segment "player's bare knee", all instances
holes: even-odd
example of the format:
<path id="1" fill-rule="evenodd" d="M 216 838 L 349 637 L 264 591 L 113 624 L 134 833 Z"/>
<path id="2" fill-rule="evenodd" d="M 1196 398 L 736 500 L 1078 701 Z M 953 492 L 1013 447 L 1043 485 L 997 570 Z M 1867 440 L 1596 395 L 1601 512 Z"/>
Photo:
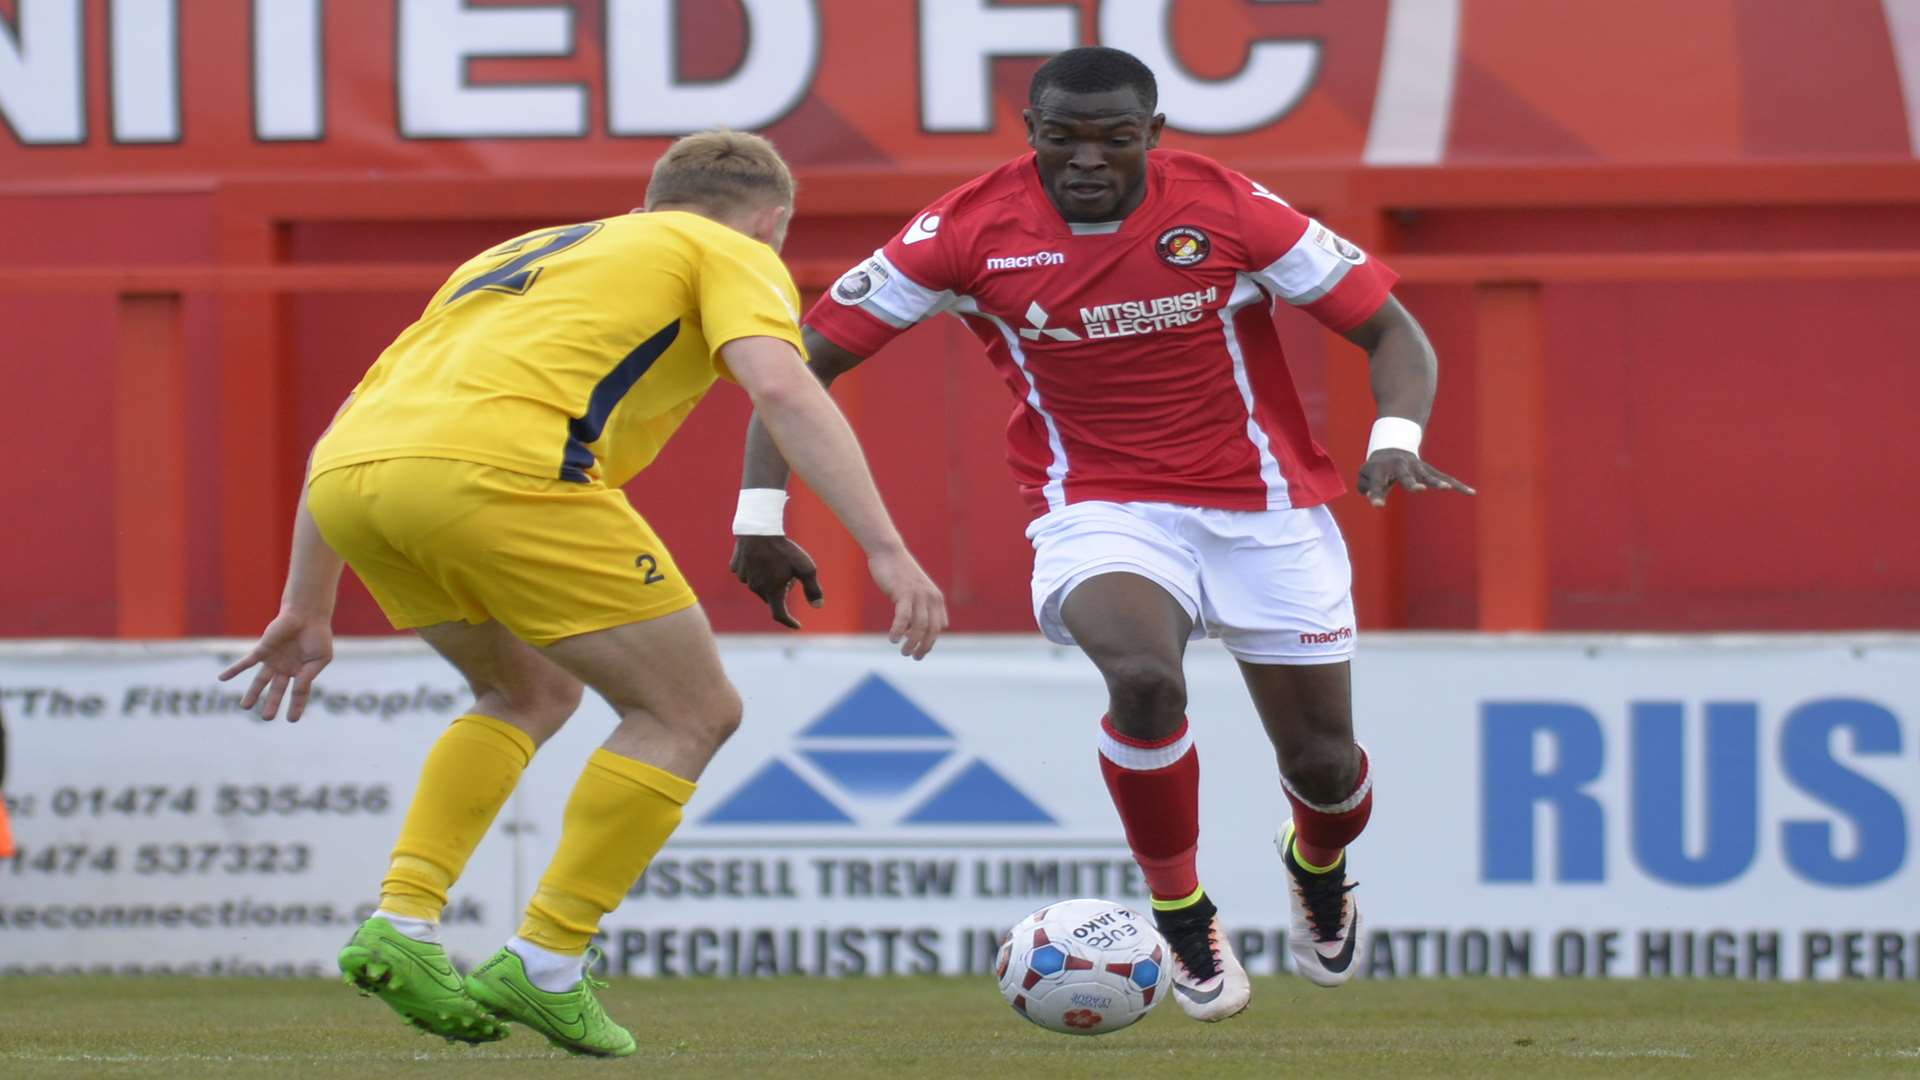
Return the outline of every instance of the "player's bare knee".
<path id="1" fill-rule="evenodd" d="M 1330 804 L 1339 802 L 1352 793 L 1358 771 L 1359 759 L 1355 744 L 1346 740 L 1314 740 L 1293 749 L 1281 763 L 1281 768 L 1289 786 L 1301 797 L 1311 802 Z"/>
<path id="2" fill-rule="evenodd" d="M 527 712 L 549 728 L 549 735 L 565 724 L 577 710 L 583 700 L 584 688 L 579 681 L 569 676 L 560 675 L 554 678 L 544 679 L 528 690 Z"/>
<path id="3" fill-rule="evenodd" d="M 730 684 L 724 684 L 675 702 L 635 711 L 650 718 L 653 723 L 672 733 L 673 737 L 698 744 L 709 753 L 716 751 L 738 730 L 743 718 L 743 704 L 739 695 Z"/>
<path id="4" fill-rule="evenodd" d="M 1154 739 L 1165 737 L 1177 729 L 1185 713 L 1187 697 L 1184 675 L 1179 666 L 1155 657 L 1131 657 L 1105 663 L 1102 668 L 1110 694 L 1110 716 L 1121 733 L 1135 738 Z"/>
<path id="5" fill-rule="evenodd" d="M 501 718 L 525 732 L 536 746 L 543 744 L 564 725 L 577 709 L 582 699 L 583 687 L 577 680 L 558 672 L 551 676 L 543 676 L 516 682 L 508 687 L 475 683 L 475 710 L 481 714 Z"/>
<path id="6" fill-rule="evenodd" d="M 725 685 L 709 707 L 705 728 L 712 745 L 716 750 L 733 736 L 743 721 L 744 705 L 737 691 L 729 684 Z"/>

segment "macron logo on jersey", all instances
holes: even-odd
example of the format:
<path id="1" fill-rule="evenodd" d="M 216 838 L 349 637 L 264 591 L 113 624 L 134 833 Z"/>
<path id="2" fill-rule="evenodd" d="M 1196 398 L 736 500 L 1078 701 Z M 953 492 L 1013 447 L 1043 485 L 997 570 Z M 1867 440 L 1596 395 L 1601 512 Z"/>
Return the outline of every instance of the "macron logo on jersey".
<path id="1" fill-rule="evenodd" d="M 934 237 L 942 222 L 941 216 L 933 213 L 926 213 L 914 221 L 905 232 L 902 238 L 903 243 L 909 246 Z"/>
<path id="2" fill-rule="evenodd" d="M 1063 265 L 1067 259 L 1064 253 L 1056 251 L 1045 251 L 1023 256 L 1005 257 L 988 257 L 985 262 L 986 271 L 1011 270 Z"/>
<path id="3" fill-rule="evenodd" d="M 1263 185 L 1256 181 L 1249 181 L 1252 186 L 1251 195 L 1256 198 L 1265 199 L 1283 207 L 1291 208 L 1290 204 Z"/>

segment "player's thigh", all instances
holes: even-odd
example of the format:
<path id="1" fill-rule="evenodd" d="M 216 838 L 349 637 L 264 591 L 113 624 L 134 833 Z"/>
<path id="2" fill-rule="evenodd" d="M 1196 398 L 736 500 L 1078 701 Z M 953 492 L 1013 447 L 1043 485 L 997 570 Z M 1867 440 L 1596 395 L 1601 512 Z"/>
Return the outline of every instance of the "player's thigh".
<path id="1" fill-rule="evenodd" d="M 1351 666 L 1349 662 L 1305 664 L 1260 664 L 1241 660 L 1239 666 L 1259 717 L 1283 765 L 1290 770 L 1318 767 L 1339 770 L 1349 758 L 1354 737 L 1351 701 Z"/>
<path id="2" fill-rule="evenodd" d="M 1352 596 L 1352 574 L 1345 545 L 1331 514 L 1323 506 L 1299 510 L 1248 512 L 1191 509 L 1183 511 L 1182 534 L 1200 552 L 1201 608 L 1210 633 L 1219 637 L 1237 660 L 1258 665 L 1311 665 L 1344 663 L 1352 657 L 1356 633 Z"/>
<path id="3" fill-rule="evenodd" d="M 420 462 L 422 487 L 438 482 L 453 488 L 452 512 L 421 513 L 408 506 L 393 506 L 383 523 L 399 545 L 466 607 L 478 610 L 530 644 L 541 648 L 563 638 L 654 619 L 694 606 L 697 599 L 663 543 L 618 489 L 529 476 L 461 462 Z"/>
<path id="4" fill-rule="evenodd" d="M 538 744 L 554 734 L 576 710 L 583 694 L 583 682 L 494 620 L 473 624 L 454 620 L 417 628 L 418 634 L 466 678 L 475 696 L 474 711 L 521 726 Z"/>
<path id="5" fill-rule="evenodd" d="M 1036 622 L 1045 637 L 1058 644 L 1079 645 L 1097 662 L 1133 641 L 1152 641 L 1159 651 L 1178 657 L 1187 639 L 1203 632 L 1198 625 L 1200 582 L 1197 555 L 1131 504 L 1093 502 L 1073 504 L 1035 520 L 1026 531 L 1035 551 L 1032 593 Z"/>
<path id="6" fill-rule="evenodd" d="M 395 629 L 411 629 L 480 615 L 448 592 L 434 576 L 392 543 L 381 523 L 383 507 L 393 500 L 386 462 L 376 461 L 330 470 L 310 479 L 306 493 L 307 508 L 326 543 L 347 562 Z"/>
<path id="7" fill-rule="evenodd" d="M 697 605 L 654 618 L 601 629 L 553 641 L 542 649 L 545 656 L 598 692 L 622 715 L 642 710 L 664 724 L 730 728 L 738 721 L 741 700 L 725 674 L 711 629 L 703 610 Z"/>
<path id="8" fill-rule="evenodd" d="M 1070 592 L 1062 606 L 1062 619 L 1078 645 L 1103 672 L 1137 658 L 1156 660 L 1178 668 L 1194 623 L 1179 600 L 1158 581 L 1127 570 L 1108 570 L 1083 580 Z"/>

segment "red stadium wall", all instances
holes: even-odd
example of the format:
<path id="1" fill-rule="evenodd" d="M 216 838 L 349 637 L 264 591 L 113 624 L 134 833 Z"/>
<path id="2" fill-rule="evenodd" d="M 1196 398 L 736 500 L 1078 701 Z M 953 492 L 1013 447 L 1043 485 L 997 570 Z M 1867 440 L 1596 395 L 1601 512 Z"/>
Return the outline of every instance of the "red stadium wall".
<path id="1" fill-rule="evenodd" d="M 1573 630 L 1920 626 L 1920 559 L 1903 539 L 1920 529 L 1920 501 L 1902 495 L 1898 475 L 1872 467 L 1920 394 L 1915 278 L 1826 278 L 1763 281 L 1551 283 L 1542 288 L 1547 626 Z M 115 575 L 119 549 L 144 542 L 109 492 L 156 482 L 141 446 L 116 445 L 116 431 L 184 415 L 185 630 L 227 633 L 247 624 L 276 586 L 287 499 L 304 450 L 364 367 L 431 289 L 299 294 L 284 302 L 279 340 L 233 339 L 223 323 L 269 302 L 244 295 L 188 295 L 182 306 L 184 398 L 177 410 L 114 392 L 122 329 L 113 294 L 8 290 L 0 300 L 9 335 L 6 504 L 13 526 L 0 535 L 0 632 L 22 635 L 116 633 L 121 595 L 148 587 Z M 840 399 L 854 418 L 905 531 L 948 589 L 961 629 L 1026 629 L 1024 518 L 1001 463 L 1000 433 L 1011 403 L 957 323 L 943 321 L 910 334 L 841 386 Z M 1402 208 L 1381 217 L 1374 243 L 1391 260 L 1513 253 L 1641 254 L 1761 251 L 1791 267 L 1799 250 L 1920 251 L 1920 214 L 1888 193 L 1914 173 L 1833 183 L 1819 170 L 1780 174 L 1773 182 L 1849 188 L 1864 204 Z M 740 395 L 723 386 L 632 494 L 672 545 L 723 629 L 762 629 L 765 619 L 726 577 L 727 528 L 745 411 Z M 21 263 L 43 267 L 211 262 L 212 196 L 147 194 L 0 200 L 0 223 Z M 1427 495 L 1392 513 L 1389 544 L 1361 555 L 1360 593 L 1375 602 L 1373 624 L 1467 628 L 1480 620 L 1481 526 L 1474 503 Z M 535 220 L 449 210 L 447 221 L 318 221 L 281 228 L 285 262 L 302 267 L 443 264 Z M 1478 445 L 1482 403 L 1473 378 L 1481 333 L 1472 286 L 1414 282 L 1401 290 L 1439 347 L 1444 372 L 1428 456 L 1500 495 L 1480 461 L 1500 448 Z M 811 283 L 876 246 L 915 201 L 840 183 L 845 203 L 810 202 L 789 251 Z M 274 418 L 227 411 L 226 370 L 272 364 L 285 360 L 284 424 L 273 423 L 272 494 L 220 490 L 231 431 Z M 1352 393 L 1364 359 L 1283 312 L 1297 378 L 1318 424 L 1351 469 L 1365 426 L 1330 424 L 1339 381 Z M 795 530 L 825 557 L 837 606 L 812 620 L 823 628 L 882 626 L 882 606 L 814 503 L 801 504 Z M 1469 199 L 1500 207 L 1566 175 L 1480 177 L 1511 194 Z M 351 584 L 339 624 L 344 632 L 379 632 L 378 614 Z M 1327 174 L 1265 175 L 1278 190 L 1334 190 Z M 245 607 L 227 602 L 226 584 L 243 576 L 259 582 Z M 1382 519 L 1349 496 L 1339 510 L 1361 529 Z M 1654 190 L 1700 177 L 1647 173 L 1631 181 Z M 222 553 L 249 534 L 257 538 L 237 568 Z M 1301 200 L 1336 221 L 1352 210 Z"/>
<path id="2" fill-rule="evenodd" d="M 1394 113 L 1386 1 L 1262 6 L 1219 0 L 1189 2 L 1144 46 L 1110 14 L 1141 4 L 997 4 L 995 13 L 1078 12 L 1045 32 L 1172 51 L 1198 80 L 1233 78 L 1261 43 L 1314 43 L 1306 90 L 1254 130 L 1220 134 L 1175 130 L 1168 142 L 1229 160 L 1407 271 L 1401 293 L 1439 346 L 1443 379 L 1427 456 L 1483 487 L 1480 501 L 1424 496 L 1381 515 L 1343 499 L 1366 626 L 1689 630 L 1920 626 L 1920 510 L 1902 464 L 1880 465 L 1920 395 L 1920 171 L 1900 63 L 1920 54 L 1896 39 L 1876 0 L 1797 2 L 1612 3 L 1541 26 L 1542 6 L 1507 0 L 1431 5 L 1458 14 L 1438 118 L 1423 151 L 1382 136 L 1420 122 Z M 603 4 L 476 5 L 457 18 L 563 10 L 572 50 L 543 59 L 474 59 L 474 82 L 579 87 L 583 131 L 534 139 L 440 139 L 396 88 L 411 54 L 388 6 L 325 5 L 317 139 L 264 140 L 247 5 L 223 0 L 179 8 L 178 130 L 165 140 L 166 115 L 117 112 L 108 4 L 87 0 L 76 25 L 77 115 L 52 98 L 17 107 L 0 136 L 0 456 L 0 635 L 249 634 L 271 611 L 303 451 L 375 353 L 414 313 L 447 265 L 521 228 L 619 211 L 638 201 L 644 167 L 666 140 L 617 131 Z M 928 131 L 929 110 L 965 113 L 970 89 L 928 75 L 965 35 L 927 35 L 933 5 L 817 3 L 817 60 L 795 104 L 767 127 L 801 167 L 804 197 L 788 255 L 810 292 L 871 249 L 934 193 L 1019 149 L 1018 108 L 1033 59 L 995 59 L 979 130 Z M 961 630 L 1029 630 L 1024 521 L 1000 457 L 1009 400 L 957 323 L 947 319 L 909 334 L 839 389 L 907 536 L 945 586 Z M 727 631 L 770 626 L 724 571 L 744 404 L 724 386 L 633 492 Z M 1361 355 L 1283 312 L 1295 372 L 1319 431 L 1351 475 L 1370 415 Z M 823 559 L 832 606 L 808 619 L 814 629 L 877 629 L 886 621 L 858 560 L 815 502 L 801 499 L 793 526 Z M 752 57 L 742 3 L 682 5 L 678 78 L 717 80 Z M 350 583 L 338 625 L 344 633 L 384 629 L 368 599 Z M 26 48 L 56 72 L 59 27 L 39 21 Z M 0 0 L 0 48 L 26 27 L 21 0 Z"/>

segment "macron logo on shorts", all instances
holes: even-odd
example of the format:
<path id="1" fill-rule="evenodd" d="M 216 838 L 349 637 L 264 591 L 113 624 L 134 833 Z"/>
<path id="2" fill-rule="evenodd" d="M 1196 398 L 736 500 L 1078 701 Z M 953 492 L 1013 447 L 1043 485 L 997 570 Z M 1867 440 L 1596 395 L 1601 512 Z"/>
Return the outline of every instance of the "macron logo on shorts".
<path id="1" fill-rule="evenodd" d="M 1352 627 L 1342 627 L 1334 631 L 1318 633 L 1310 632 L 1299 633 L 1299 643 L 1306 645 L 1316 645 L 1333 644 L 1354 638 L 1354 631 Z"/>

